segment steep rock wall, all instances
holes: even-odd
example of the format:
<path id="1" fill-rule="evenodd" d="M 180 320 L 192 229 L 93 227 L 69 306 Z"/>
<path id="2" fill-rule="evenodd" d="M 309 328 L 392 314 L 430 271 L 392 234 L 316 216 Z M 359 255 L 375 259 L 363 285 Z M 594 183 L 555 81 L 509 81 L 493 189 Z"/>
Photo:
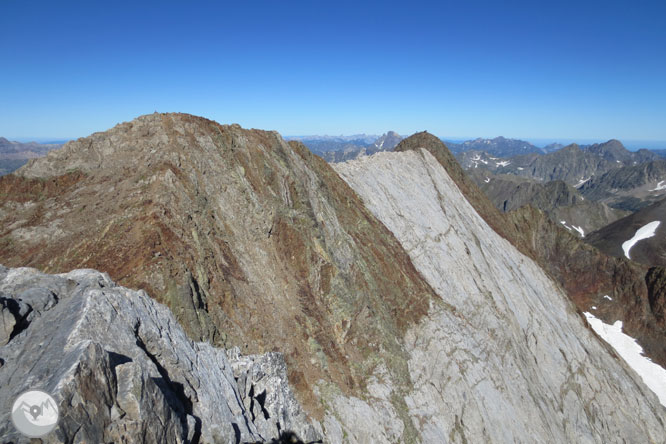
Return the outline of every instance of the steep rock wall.
<path id="1" fill-rule="evenodd" d="M 413 421 L 418 424 L 425 442 L 522 442 L 528 439 L 539 442 L 658 442 L 662 441 L 666 414 L 655 396 L 590 330 L 561 289 L 532 261 L 495 233 L 475 211 L 436 159 L 427 150 L 414 150 L 402 153 L 386 153 L 334 166 L 341 175 L 362 198 L 368 207 L 397 237 L 419 270 L 441 298 L 432 302 L 428 316 L 406 334 L 406 346 L 410 354 L 409 369 L 415 389 L 407 401 Z"/>

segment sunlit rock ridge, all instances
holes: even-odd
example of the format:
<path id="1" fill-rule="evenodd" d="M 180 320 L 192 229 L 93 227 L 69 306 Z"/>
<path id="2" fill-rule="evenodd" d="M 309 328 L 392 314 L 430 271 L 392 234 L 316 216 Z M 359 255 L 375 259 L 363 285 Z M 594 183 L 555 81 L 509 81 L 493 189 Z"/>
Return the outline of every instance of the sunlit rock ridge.
<path id="1" fill-rule="evenodd" d="M 436 159 L 426 149 L 396 153 L 385 153 L 334 166 L 341 175 L 362 198 L 368 207 L 397 237 L 419 270 L 441 298 L 433 301 L 427 317 L 407 333 L 404 343 L 410 354 L 409 369 L 415 390 L 408 398 L 411 417 L 421 425 L 422 437 L 426 442 L 519 442 L 527 439 L 542 442 L 659 442 L 663 439 L 664 411 L 655 397 L 620 360 L 610 354 L 589 329 L 565 295 L 536 264 L 491 230 L 474 210 Z"/>
<path id="2" fill-rule="evenodd" d="M 124 287 L 140 290 L 168 307 L 191 341 L 227 349 L 239 348 L 243 356 L 283 356 L 293 397 L 309 420 L 297 430 L 323 437 L 324 442 L 661 442 L 665 422 L 664 409 L 637 377 L 594 335 L 559 288 L 531 261 L 493 231 L 463 196 L 464 178 L 421 150 L 422 134 L 403 140 L 397 149 L 412 148 L 410 152 L 381 154 L 337 167 L 339 173 L 296 141 L 287 143 L 275 132 L 246 129 L 184 114 L 151 114 L 69 143 L 0 180 L 0 263 L 11 267 L 30 266 L 49 273 L 66 273 L 82 267 L 99 270 Z M 200 428 L 181 427 L 187 442 L 190 430 L 200 430 L 198 442 L 209 442 L 205 431 L 212 429 L 192 403 L 178 423 L 187 424 L 188 415 L 201 418 Z M 255 397 L 240 377 L 253 422 L 262 422 Z M 263 386 L 267 400 L 284 391 L 278 383 Z M 12 348 L 29 329 L 7 337 Z M 479 212 L 495 210 L 489 202 L 478 201 Z M 5 299 L 17 299 L 21 293 L 11 289 Z M 251 428 L 239 431 L 255 439 Z M 82 404 L 93 402 L 82 392 Z M 0 373 L 13 364 L 6 359 Z M 102 342 L 101 350 L 115 350 Z"/>

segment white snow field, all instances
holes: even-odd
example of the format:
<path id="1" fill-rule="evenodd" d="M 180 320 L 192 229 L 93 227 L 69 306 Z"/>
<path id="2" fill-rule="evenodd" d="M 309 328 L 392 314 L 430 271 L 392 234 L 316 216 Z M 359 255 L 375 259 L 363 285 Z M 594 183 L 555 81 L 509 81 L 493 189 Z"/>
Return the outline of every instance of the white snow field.
<path id="1" fill-rule="evenodd" d="M 622 246 L 625 256 L 629 259 L 631 259 L 630 254 L 629 255 L 630 250 L 638 241 L 642 240 L 647 239 L 654 236 L 657 229 L 661 222 L 659 221 L 653 221 L 638 229 L 632 238 L 624 242 Z"/>
<path id="2" fill-rule="evenodd" d="M 601 320 L 586 311 L 584 314 L 591 326 L 598 335 L 612 346 L 631 368 L 635 370 L 643 380 L 643 381 L 658 397 L 662 405 L 666 407 L 666 370 L 646 357 L 642 355 L 643 350 L 641 346 L 637 344 L 635 339 L 627 335 L 622 332 L 622 321 L 617 321 L 612 325 L 606 324 Z"/>

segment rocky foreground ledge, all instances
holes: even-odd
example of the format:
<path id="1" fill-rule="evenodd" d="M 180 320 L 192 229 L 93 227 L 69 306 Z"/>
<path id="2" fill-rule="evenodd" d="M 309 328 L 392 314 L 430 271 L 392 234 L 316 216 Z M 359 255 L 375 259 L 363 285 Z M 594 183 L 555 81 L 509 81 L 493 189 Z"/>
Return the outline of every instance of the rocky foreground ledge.
<path id="1" fill-rule="evenodd" d="M 43 442 L 171 442 L 216 442 L 229 443 L 271 441 L 289 430 L 306 442 L 319 441 L 321 437 L 307 419 L 289 387 L 283 357 L 278 352 L 243 357 L 237 349 L 225 350 L 190 341 L 168 308 L 151 299 L 144 291 L 135 291 L 115 285 L 107 275 L 93 270 L 76 270 L 66 274 L 47 275 L 30 268 L 9 269 L 0 265 L 0 441 L 5 442 L 29 442 L 14 429 L 10 417 L 12 403 L 20 393 L 32 389 L 40 389 L 51 394 L 58 404 L 60 419 L 56 429 L 44 438 Z"/>

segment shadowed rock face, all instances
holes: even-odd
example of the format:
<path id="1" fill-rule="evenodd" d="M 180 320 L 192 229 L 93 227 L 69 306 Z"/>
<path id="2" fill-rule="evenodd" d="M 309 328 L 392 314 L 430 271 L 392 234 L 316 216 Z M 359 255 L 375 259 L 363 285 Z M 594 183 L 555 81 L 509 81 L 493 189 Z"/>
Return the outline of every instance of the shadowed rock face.
<path id="1" fill-rule="evenodd" d="M 654 236 L 636 242 L 629 250 L 629 255 L 632 260 L 650 266 L 666 267 L 666 240 L 664 236 L 666 232 L 666 198 L 657 202 L 611 224 L 591 234 L 587 240 L 591 244 L 608 254 L 618 257 L 626 257 L 623 247 L 623 243 L 633 238 L 637 231 L 646 225 L 653 222 L 661 222 L 656 229 Z"/>
<path id="2" fill-rule="evenodd" d="M 105 272 L 122 285 L 139 288 L 168 305 L 192 338 L 226 346 L 239 346 L 243 353 L 282 352 L 298 398 L 312 417 L 321 417 L 324 409 L 314 386 L 328 383 L 334 392 L 364 397 L 367 376 L 382 364 L 401 390 L 409 389 L 406 357 L 399 343 L 404 332 L 426 313 L 432 293 L 392 234 L 367 211 L 356 195 L 326 163 L 295 141 L 287 145 L 277 133 L 242 129 L 183 114 L 153 114 L 73 142 L 41 159 L 31 162 L 17 174 L 0 179 L 0 261 L 11 266 L 33 266 L 53 273 L 78 268 L 94 268 Z M 400 412 L 406 411 L 401 395 L 392 400 Z M 416 434 L 407 420 L 406 433 Z"/>
<path id="3" fill-rule="evenodd" d="M 207 344 L 191 342 L 168 309 L 150 298 L 143 292 L 116 286 L 107 275 L 91 270 L 77 270 L 61 275 L 46 275 L 30 268 L 8 269 L 0 266 L 0 300 L 9 307 L 16 307 L 6 317 L 15 317 L 16 323 L 8 343 L 0 347 L 0 405 L 10 406 L 18 394 L 37 387 L 50 393 L 58 404 L 60 420 L 55 430 L 45 438 L 48 443 L 82 442 L 141 442 L 151 443 L 263 441 L 279 437 L 282 431 L 291 430 L 308 441 L 319 439 L 319 435 L 309 423 L 289 388 L 284 361 L 279 353 L 243 357 L 236 348 L 228 354 Z M 9 407 L 0 411 L 0 434 L 2 441 L 23 440 L 11 424 Z"/>
<path id="4" fill-rule="evenodd" d="M 585 236 L 589 233 L 607 225 L 627 215 L 627 212 L 611 208 L 604 204 L 585 199 L 576 189 L 562 181 L 553 181 L 543 184 L 527 178 L 523 178 L 512 175 L 494 175 L 480 169 L 473 169 L 466 171 L 470 176 L 498 209 L 504 212 L 512 211 L 526 205 L 530 205 L 543 211 L 556 223 L 562 225 L 560 221 L 565 221 L 569 231 L 575 226 L 582 230 Z"/>

